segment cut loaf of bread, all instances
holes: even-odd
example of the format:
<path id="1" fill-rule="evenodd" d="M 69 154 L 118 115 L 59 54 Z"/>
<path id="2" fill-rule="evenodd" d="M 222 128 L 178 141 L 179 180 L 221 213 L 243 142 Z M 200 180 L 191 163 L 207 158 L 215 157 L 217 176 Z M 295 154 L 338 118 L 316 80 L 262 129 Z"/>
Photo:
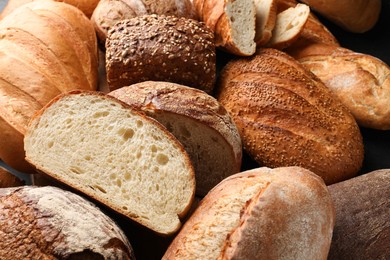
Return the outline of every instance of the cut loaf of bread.
<path id="1" fill-rule="evenodd" d="M 317 176 L 308 170 L 298 167 L 288 167 L 284 168 L 257 168 L 231 176 L 220 183 L 212 190 L 206 196 L 175 238 L 163 258 L 164 260 L 179 259 L 301 259 L 307 260 L 318 259 L 325 260 L 328 254 L 335 220 L 335 216 L 331 197 L 323 181 Z"/>
<path id="2" fill-rule="evenodd" d="M 256 16 L 256 28 L 255 41 L 258 47 L 266 44 L 270 40 L 272 36 L 272 32 L 275 26 L 277 14 L 277 0 L 255 0 Z"/>
<path id="3" fill-rule="evenodd" d="M 182 143 L 189 155 L 194 165 L 196 176 L 196 195 L 203 196 L 217 184 L 225 178 L 240 171 L 242 154 L 242 149 L 241 140 L 237 128 L 229 115 L 223 106 L 213 97 L 202 91 L 173 83 L 163 82 L 155 82 L 149 81 L 121 88 L 110 93 L 109 94 L 130 105 L 143 110 L 148 115 L 154 118 L 164 125 Z"/>
<path id="4" fill-rule="evenodd" d="M 102 203 L 117 212 L 161 234 L 169 235 L 178 230 L 181 224 L 180 220 L 190 208 L 194 196 L 195 188 L 194 170 L 189 158 L 183 147 L 172 134 L 156 121 L 138 112 L 116 99 L 100 93 L 92 92 L 75 91 L 59 96 L 42 109 L 31 121 L 24 140 L 27 160 L 41 171 Z"/>
<path id="5" fill-rule="evenodd" d="M 0 232 L 1 236 L 0 245 L 0 259 L 129 259 L 135 259 L 132 248 L 124 233 L 114 221 L 103 213 L 100 209 L 90 202 L 76 194 L 57 188 L 48 186 L 44 187 L 24 186 L 24 187 L 0 189 Z"/>

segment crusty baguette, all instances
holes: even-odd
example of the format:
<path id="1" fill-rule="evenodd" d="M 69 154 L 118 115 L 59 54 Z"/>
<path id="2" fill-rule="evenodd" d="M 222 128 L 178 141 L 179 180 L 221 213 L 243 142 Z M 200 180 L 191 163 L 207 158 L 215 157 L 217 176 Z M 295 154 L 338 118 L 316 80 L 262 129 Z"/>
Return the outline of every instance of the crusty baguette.
<path id="1" fill-rule="evenodd" d="M 109 29 L 113 27 L 118 22 L 121 20 L 128 19 L 148 14 L 166 15 L 170 15 L 178 17 L 184 17 L 194 19 L 196 18 L 195 12 L 191 0 L 155 0 L 151 1 L 143 0 L 100 0 L 91 18 L 94 25 L 101 46 L 104 50 L 105 43 Z"/>
<path id="2" fill-rule="evenodd" d="M 374 171 L 343 182 L 332 185 L 328 187 L 334 203 L 336 212 L 336 219 L 333 237 L 329 255 L 329 259 L 388 259 L 390 251 L 390 223 L 389 219 L 390 213 L 390 169 L 383 169 Z"/>
<path id="3" fill-rule="evenodd" d="M 243 56 L 249 56 L 255 53 L 256 48 L 256 44 L 254 40 L 256 32 L 256 8 L 253 0 L 193 0 L 193 1 L 198 18 L 206 24 L 215 34 L 216 46 L 233 54 Z"/>
<path id="4" fill-rule="evenodd" d="M 186 18 L 160 15 L 145 15 L 118 22 L 110 31 L 106 43 L 106 64 L 108 84 L 111 90 L 148 80 L 172 82 L 203 90 L 208 93 L 213 92 L 216 76 L 216 57 L 213 33 L 201 22 Z"/>
<path id="5" fill-rule="evenodd" d="M 131 246 L 123 232 L 114 221 L 104 214 L 94 205 L 78 195 L 53 187 L 42 187 L 24 186 L 24 187 L 0 189 L 0 233 L 2 238 L 0 242 L 0 259 L 135 259 Z"/>
<path id="6" fill-rule="evenodd" d="M 75 91 L 59 96 L 39 111 L 31 121 L 24 139 L 26 159 L 39 170 L 85 194 L 123 215 L 161 234 L 169 235 L 178 230 L 181 224 L 179 218 L 183 217 L 190 208 L 195 192 L 195 180 L 193 167 L 188 156 L 183 147 L 172 134 L 156 121 L 140 113 L 114 98 L 97 92 Z"/>
<path id="7" fill-rule="evenodd" d="M 390 109 L 389 105 L 390 99 L 390 67 L 382 61 L 370 55 L 355 52 L 345 48 L 326 45 L 313 45 L 306 48 L 305 53 L 299 53 L 298 60 L 307 68 L 323 81 L 351 112 L 360 126 L 382 130 L 390 130 Z"/>
<path id="8" fill-rule="evenodd" d="M 25 182 L 13 174 L 8 170 L 0 165 L 0 188 L 4 188 L 13 187 L 22 186 L 26 183 Z"/>
<path id="9" fill-rule="evenodd" d="M 224 179 L 229 176 L 240 171 L 242 154 L 242 149 L 241 140 L 237 128 L 229 115 L 225 109 L 216 99 L 202 91 L 173 83 L 148 81 L 121 88 L 108 94 L 113 96 L 126 103 L 143 111 L 163 124 L 182 143 L 189 155 L 194 165 L 196 177 L 196 195 L 203 196 L 217 184 Z"/>
<path id="10" fill-rule="evenodd" d="M 255 41 L 257 46 L 263 46 L 271 39 L 272 35 L 272 31 L 275 26 L 277 14 L 277 0 L 255 0 L 256 16 L 256 21 L 255 30 L 256 28 Z"/>
<path id="11" fill-rule="evenodd" d="M 309 171 L 299 167 L 276 168 L 278 169 L 260 168 L 254 169 L 234 175 L 224 180 L 208 193 L 185 224 L 164 255 L 163 259 L 309 259 L 326 259 L 329 251 L 335 219 L 333 204 L 329 193 L 322 179 Z"/>
<path id="12" fill-rule="evenodd" d="M 381 0 L 300 0 L 309 5 L 311 8 L 341 27 L 348 31 L 358 33 L 362 33 L 367 31 L 371 29 L 376 23 L 378 21 L 381 10 L 381 6 L 382 2 Z"/>
<path id="13" fill-rule="evenodd" d="M 338 182 L 355 176 L 361 168 L 363 160 L 363 145 L 361 133 L 354 118 L 348 110 L 319 79 L 306 69 L 297 61 L 283 52 L 273 49 L 260 49 L 254 57 L 233 60 L 225 67 L 220 76 L 217 100 L 229 111 L 240 132 L 244 148 L 259 164 L 270 167 L 293 166 L 301 166 L 310 170 L 321 176 L 327 184 Z"/>

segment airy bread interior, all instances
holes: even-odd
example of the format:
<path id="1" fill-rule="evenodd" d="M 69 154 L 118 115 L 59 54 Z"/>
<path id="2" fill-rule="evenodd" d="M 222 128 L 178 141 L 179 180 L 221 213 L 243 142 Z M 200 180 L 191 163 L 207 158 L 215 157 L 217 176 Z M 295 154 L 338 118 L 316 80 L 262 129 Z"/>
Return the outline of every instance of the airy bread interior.
<path id="1" fill-rule="evenodd" d="M 193 169 L 188 157 L 183 148 L 177 140 L 157 122 L 130 109 L 114 99 L 92 93 L 88 94 L 81 92 L 85 94 L 75 94 L 65 95 L 56 101 L 51 103 L 39 116 L 32 120 L 25 138 L 26 159 L 40 170 L 60 181 L 73 187 L 101 202 L 115 210 L 161 234 L 169 234 L 175 232 L 180 226 L 179 216 L 183 216 L 189 208 L 193 198 L 195 186 Z"/>

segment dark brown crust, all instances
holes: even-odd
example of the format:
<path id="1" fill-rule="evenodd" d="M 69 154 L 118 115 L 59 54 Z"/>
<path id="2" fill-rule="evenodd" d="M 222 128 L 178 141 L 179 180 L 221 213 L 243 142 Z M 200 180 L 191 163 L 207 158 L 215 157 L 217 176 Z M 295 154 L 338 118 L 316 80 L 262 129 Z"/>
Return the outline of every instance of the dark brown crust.
<path id="1" fill-rule="evenodd" d="M 107 79 L 111 90 L 148 80 L 172 82 L 203 90 L 210 94 L 214 87 L 216 76 L 216 57 L 213 33 L 202 23 L 194 20 L 169 16 L 146 15 L 118 22 L 109 32 L 106 44 L 106 59 Z"/>
<path id="2" fill-rule="evenodd" d="M 0 243 L 0 259 L 29 259 L 33 258 L 46 259 L 65 259 L 82 255 L 85 259 L 115 258 L 126 259 L 134 259 L 131 246 L 123 233 L 110 218 L 104 215 L 96 206 L 79 196 L 57 188 L 24 186 L 19 188 L 8 188 L 0 190 L 0 232 L 2 236 Z M 88 212 L 87 214 L 83 214 L 84 219 L 61 218 L 63 213 L 53 205 L 42 204 L 50 200 L 67 204 L 67 212 L 76 216 Z M 79 221 L 83 224 L 94 225 L 95 229 L 86 230 L 86 226 L 82 226 L 82 230 L 72 230 L 73 226 L 77 226 Z M 79 239 L 92 239 L 90 241 Z"/>
<path id="3" fill-rule="evenodd" d="M 329 190 L 334 201 L 336 212 L 336 222 L 330 251 L 329 255 L 329 259 L 388 259 L 390 248 L 390 223 L 389 219 L 390 213 L 390 169 L 384 169 L 371 172 L 349 180 L 329 186 Z"/>
<path id="4" fill-rule="evenodd" d="M 297 165 L 308 169 L 318 174 L 329 184 L 344 180 L 355 176 L 361 167 L 363 160 L 363 148 L 362 137 L 356 122 L 350 113 L 316 77 L 295 60 L 282 52 L 271 49 L 260 49 L 255 57 L 232 61 L 224 69 L 220 78 L 218 99 L 229 112 L 239 129 L 245 150 L 260 164 L 270 167 L 292 166 Z"/>

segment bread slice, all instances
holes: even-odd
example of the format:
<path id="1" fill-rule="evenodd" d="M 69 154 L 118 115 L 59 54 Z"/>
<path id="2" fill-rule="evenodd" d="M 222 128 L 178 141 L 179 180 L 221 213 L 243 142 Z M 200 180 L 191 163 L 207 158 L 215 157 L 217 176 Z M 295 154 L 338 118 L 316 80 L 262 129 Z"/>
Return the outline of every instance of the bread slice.
<path id="1" fill-rule="evenodd" d="M 30 123 L 24 141 L 27 161 L 36 166 L 39 170 L 87 195 L 133 220 L 161 234 L 169 235 L 178 230 L 181 224 L 179 218 L 184 216 L 190 207 L 194 196 L 195 186 L 194 170 L 189 158 L 183 147 L 172 134 L 156 121 L 141 114 L 118 100 L 100 93 L 92 92 L 75 91 L 60 96 L 43 108 Z"/>
<path id="2" fill-rule="evenodd" d="M 277 14 L 277 0 L 255 0 L 256 14 L 256 28 L 255 41 L 258 46 L 262 46 L 266 44 L 270 40 L 272 36 L 272 32 L 275 26 Z"/>
<path id="3" fill-rule="evenodd" d="M 303 4 L 298 4 L 294 7 L 291 7 L 277 14 L 275 26 L 270 40 L 267 45 L 269 47 L 283 49 L 287 47 L 291 44 L 298 38 L 304 27 L 309 17 L 310 9 L 307 5 Z"/>
<path id="4" fill-rule="evenodd" d="M 320 178 L 304 168 L 296 167 L 288 167 L 284 168 L 257 168 L 231 176 L 220 183 L 204 198 L 169 247 L 162 259 L 284 259 L 326 259 L 330 247 L 335 218 L 332 200 L 325 184 Z"/>
<path id="5" fill-rule="evenodd" d="M 110 93 L 109 94 L 132 106 L 141 109 L 164 125 L 182 143 L 189 155 L 194 165 L 196 176 L 196 194 L 202 197 L 222 180 L 231 175 L 240 171 L 242 154 L 242 149 L 241 140 L 237 128 L 229 115 L 223 106 L 213 97 L 202 91 L 177 84 L 165 82 L 155 82 L 149 81 L 121 88 Z"/>

